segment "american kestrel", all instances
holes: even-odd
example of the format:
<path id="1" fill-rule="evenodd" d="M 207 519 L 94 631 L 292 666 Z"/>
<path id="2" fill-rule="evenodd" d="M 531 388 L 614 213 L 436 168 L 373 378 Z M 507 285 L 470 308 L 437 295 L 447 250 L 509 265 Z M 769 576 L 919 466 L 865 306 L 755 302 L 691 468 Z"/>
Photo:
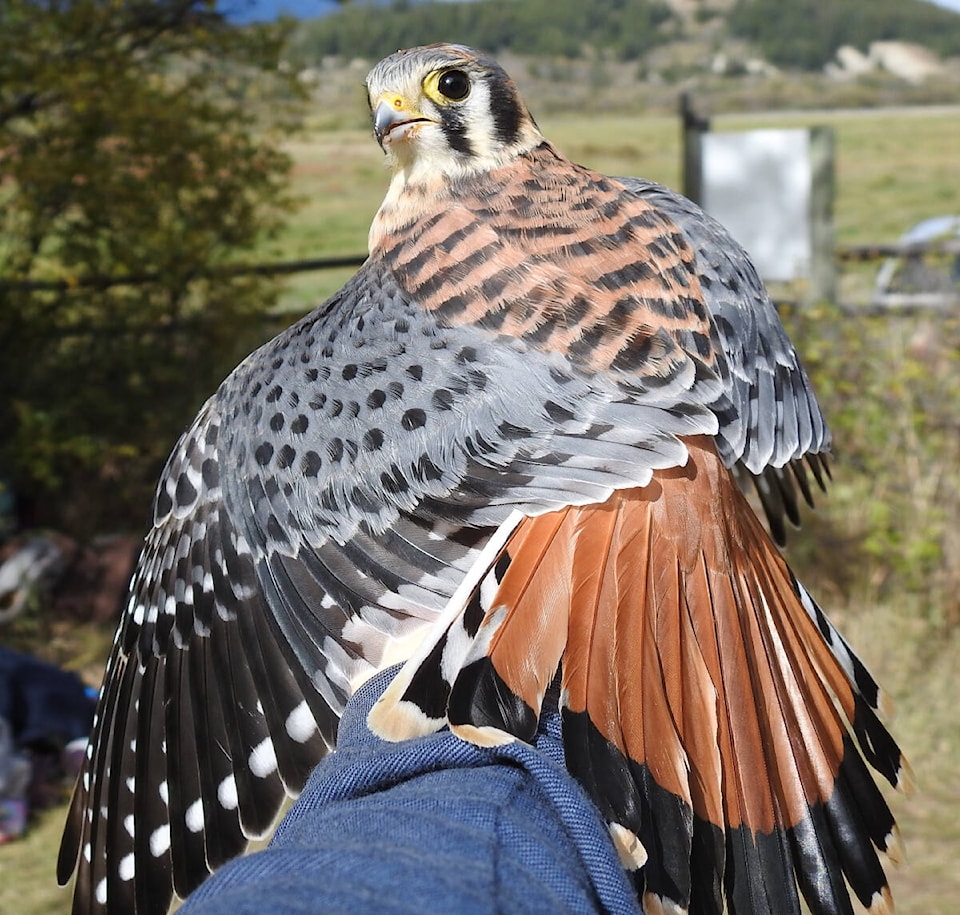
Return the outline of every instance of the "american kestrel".
<path id="1" fill-rule="evenodd" d="M 378 63 L 366 79 L 375 132 L 393 174 L 369 234 L 370 258 L 339 293 L 244 361 L 212 396 L 175 448 L 159 483 L 154 515 L 106 671 L 89 751 L 71 806 L 58 864 L 61 883 L 77 869 L 74 912 L 159 913 L 271 826 L 284 800 L 334 745 L 338 717 L 354 688 L 380 666 L 407 661 L 368 719 L 373 730 L 394 740 L 448 726 L 466 739 L 486 744 L 532 737 L 547 689 L 558 682 L 567 766 L 597 804 L 648 911 L 799 912 L 801 896 L 813 913 L 851 912 L 851 894 L 876 913 L 891 906 L 879 852 L 898 857 L 897 827 L 865 763 L 901 788 L 909 782 L 906 762 L 877 715 L 883 699 L 877 685 L 789 568 L 735 481 L 754 477 L 777 536 L 809 489 L 804 465 L 822 482 L 829 436 L 804 371 L 748 258 L 723 229 L 682 197 L 656 184 L 604 176 L 564 159 L 541 134 L 509 77 L 494 61 L 463 46 L 439 45 L 397 53 Z"/>

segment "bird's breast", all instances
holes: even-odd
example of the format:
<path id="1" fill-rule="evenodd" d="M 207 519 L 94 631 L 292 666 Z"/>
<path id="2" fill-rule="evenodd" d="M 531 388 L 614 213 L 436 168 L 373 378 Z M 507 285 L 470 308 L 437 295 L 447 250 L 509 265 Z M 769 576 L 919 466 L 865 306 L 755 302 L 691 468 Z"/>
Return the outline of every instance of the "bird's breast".
<path id="1" fill-rule="evenodd" d="M 593 369 L 619 368 L 634 373 L 677 345 L 710 363 L 710 320 L 693 267 L 694 254 L 673 222 L 618 182 L 569 163 L 546 146 L 520 156 L 505 166 L 442 189 L 405 185 L 393 187 L 378 216 L 371 257 L 381 261 L 407 295 L 445 325 L 473 324 L 525 340 L 538 349 L 562 352 Z"/>

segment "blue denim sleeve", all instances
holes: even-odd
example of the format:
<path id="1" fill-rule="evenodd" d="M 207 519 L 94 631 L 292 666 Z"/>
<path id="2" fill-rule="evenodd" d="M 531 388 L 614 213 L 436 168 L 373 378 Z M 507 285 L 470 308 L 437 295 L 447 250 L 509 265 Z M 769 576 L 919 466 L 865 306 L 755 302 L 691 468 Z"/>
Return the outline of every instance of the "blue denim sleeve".
<path id="1" fill-rule="evenodd" d="M 495 748 L 478 748 L 444 732 L 398 744 L 383 742 L 366 730 L 366 714 L 396 670 L 372 678 L 350 701 L 341 723 L 337 751 L 315 769 L 303 793 L 284 818 L 268 848 L 227 864 L 202 885 L 179 911 L 185 915 L 251 915 L 331 912 L 421 915 L 425 912 L 463 915 L 557 913 L 638 913 L 637 898 L 596 808 L 564 769 L 557 714 L 545 716 L 535 747 L 518 742 Z"/>

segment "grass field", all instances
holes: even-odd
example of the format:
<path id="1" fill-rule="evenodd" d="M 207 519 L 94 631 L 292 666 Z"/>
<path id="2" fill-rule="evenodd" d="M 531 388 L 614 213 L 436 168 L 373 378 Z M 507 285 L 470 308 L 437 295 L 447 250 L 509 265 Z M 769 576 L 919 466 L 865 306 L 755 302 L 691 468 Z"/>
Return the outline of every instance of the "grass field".
<path id="1" fill-rule="evenodd" d="M 960 147 L 960 108 L 937 107 L 911 109 L 766 113 L 761 115 L 729 115 L 713 118 L 714 130 L 741 130 L 764 126 L 793 127 L 825 124 L 835 128 L 837 140 L 836 230 L 838 243 L 894 242 L 904 230 L 926 216 L 960 211 L 960 172 L 955 151 Z M 314 133 L 289 145 L 296 162 L 294 182 L 303 202 L 284 233 L 261 252 L 265 261 L 364 253 L 369 223 L 380 202 L 388 179 L 381 152 L 367 130 L 354 129 Z M 641 175 L 675 187 L 680 187 L 680 132 L 676 117 L 600 116 L 588 119 L 582 116 L 556 116 L 540 119 L 543 132 L 569 158 L 609 174 Z M 339 288 L 350 270 L 300 274 L 288 282 L 280 304 L 284 311 L 300 311 Z"/>
<path id="2" fill-rule="evenodd" d="M 955 913 L 960 897 L 960 741 L 958 628 L 949 608 L 938 606 L 945 593 L 944 583 L 918 584 L 897 572 L 860 576 L 856 588 L 842 588 L 822 566 L 833 558 L 816 551 L 820 531 L 869 527 L 870 486 L 844 470 L 841 452 L 834 498 L 825 498 L 809 533 L 795 538 L 794 552 L 812 588 L 896 701 L 899 711 L 893 730 L 911 757 L 921 790 L 910 802 L 894 799 L 910 862 L 893 874 L 898 911 L 910 915 Z M 960 112 L 956 109 L 914 109 L 893 111 L 831 112 L 717 118 L 714 129 L 830 123 L 837 131 L 837 240 L 845 243 L 892 242 L 908 227 L 927 216 L 960 212 Z M 367 228 L 388 181 L 380 152 L 366 130 L 319 132 L 290 144 L 296 160 L 295 182 L 304 202 L 285 233 L 262 251 L 264 260 L 358 253 L 365 250 Z M 553 117 L 541 119 L 542 130 L 571 158 L 611 174 L 639 174 L 678 186 L 680 132 L 675 118 L 596 117 Z M 68 912 L 67 895 L 54 886 L 53 869 L 63 809 L 43 813 L 24 840 L 0 849 L 0 914 L 49 915 Z M 341 285 L 350 270 L 330 274 L 303 274 L 290 282 L 281 302 L 285 311 L 302 311 Z M 890 442 L 891 474 L 902 472 L 903 485 L 922 488 L 926 476 L 911 466 L 911 455 Z M 917 518 L 894 518 L 892 524 L 922 523 L 923 513 L 936 508 L 936 491 L 915 500 Z M 959 471 L 947 454 L 939 471 L 952 486 Z M 856 392 L 867 412 L 875 390 Z M 959 537 L 947 530 L 945 544 L 960 549 Z M 891 334 L 914 332 L 901 324 Z M 828 418 L 834 404 L 826 398 Z"/>

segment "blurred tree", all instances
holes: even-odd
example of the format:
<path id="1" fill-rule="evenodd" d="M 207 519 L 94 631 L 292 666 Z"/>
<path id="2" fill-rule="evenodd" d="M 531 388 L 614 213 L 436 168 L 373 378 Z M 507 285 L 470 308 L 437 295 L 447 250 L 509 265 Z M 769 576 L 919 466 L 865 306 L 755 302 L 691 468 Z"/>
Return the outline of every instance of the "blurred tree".
<path id="1" fill-rule="evenodd" d="M 295 124 L 299 98 L 295 76 L 278 67 L 285 25 L 233 28 L 214 12 L 212 0 L 2 0 L 0 7 L 0 430 L 0 477 L 11 484 L 28 523 L 56 525 L 79 535 L 144 524 L 155 478 L 179 431 L 237 358 L 263 334 L 262 317 L 273 300 L 274 286 L 260 278 L 204 278 L 210 267 L 225 263 L 276 229 L 289 202 L 286 181 L 289 163 L 278 141 Z M 150 276 L 148 283 L 113 285 L 111 278 Z M 28 289 L 35 281 L 66 281 L 62 288 Z"/>
<path id="2" fill-rule="evenodd" d="M 865 52 L 873 41 L 892 40 L 915 42 L 926 45 L 944 57 L 960 54 L 960 19 L 955 11 L 921 0 L 872 0 L 867 5 L 859 0 L 793 0 L 789 4 L 776 0 L 737 0 L 730 10 L 729 27 L 734 35 L 756 43 L 764 55 L 779 66 L 798 69 L 819 70 L 834 57 L 840 46 L 851 45 Z"/>
<path id="3" fill-rule="evenodd" d="M 290 49 L 290 55 L 308 67 L 326 55 L 365 56 L 372 61 L 399 48 L 439 41 L 459 41 L 493 54 L 509 49 L 524 55 L 579 58 L 593 54 L 627 60 L 636 59 L 671 37 L 664 26 L 672 20 L 671 6 L 661 0 L 538 0 L 488 0 L 466 3 L 434 2 L 413 4 L 406 0 L 397 0 L 372 12 L 368 4 L 337 1 L 344 7 L 336 13 L 300 23 Z"/>

